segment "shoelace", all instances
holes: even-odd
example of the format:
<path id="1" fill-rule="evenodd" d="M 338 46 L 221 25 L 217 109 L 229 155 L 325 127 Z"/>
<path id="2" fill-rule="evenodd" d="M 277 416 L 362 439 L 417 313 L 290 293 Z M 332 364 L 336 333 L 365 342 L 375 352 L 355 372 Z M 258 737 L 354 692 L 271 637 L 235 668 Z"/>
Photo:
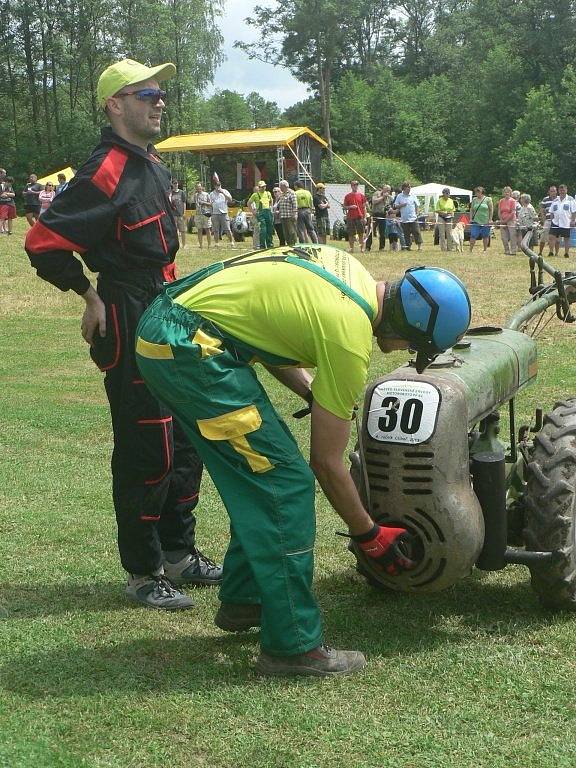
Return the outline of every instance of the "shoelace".
<path id="1" fill-rule="evenodd" d="M 217 563 L 213 561 L 202 553 L 201 551 L 195 549 L 195 556 L 197 557 L 198 561 L 203 563 L 211 570 L 217 569 L 218 567 Z"/>
<path id="2" fill-rule="evenodd" d="M 333 648 L 326 644 L 322 644 L 307 654 L 313 658 L 317 658 L 312 654 L 317 653 L 324 653 L 328 657 L 332 654 Z"/>
<path id="3" fill-rule="evenodd" d="M 167 577 L 163 574 L 154 577 L 157 584 L 156 589 L 162 596 L 172 597 L 176 594 L 177 590 Z"/>

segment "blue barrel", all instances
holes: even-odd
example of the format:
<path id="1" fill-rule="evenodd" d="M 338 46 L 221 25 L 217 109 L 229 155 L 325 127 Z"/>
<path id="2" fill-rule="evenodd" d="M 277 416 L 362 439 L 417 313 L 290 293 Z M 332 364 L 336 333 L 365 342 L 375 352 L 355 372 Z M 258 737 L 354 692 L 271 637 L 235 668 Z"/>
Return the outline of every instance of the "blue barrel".
<path id="1" fill-rule="evenodd" d="M 570 246 L 572 247 L 576 247 L 576 227 L 572 227 L 570 231 Z"/>

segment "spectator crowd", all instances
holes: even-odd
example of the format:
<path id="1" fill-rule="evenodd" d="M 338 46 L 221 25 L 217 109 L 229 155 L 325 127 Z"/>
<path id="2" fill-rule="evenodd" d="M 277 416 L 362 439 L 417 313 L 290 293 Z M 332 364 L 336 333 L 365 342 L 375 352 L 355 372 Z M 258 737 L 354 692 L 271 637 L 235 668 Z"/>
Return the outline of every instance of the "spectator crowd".
<path id="1" fill-rule="evenodd" d="M 39 219 L 40 215 L 46 211 L 56 195 L 61 193 L 68 185 L 65 174 L 59 172 L 57 186 L 50 182 L 39 184 L 37 174 L 31 173 L 26 184 L 21 191 L 24 203 L 24 211 L 26 219 L 30 227 Z M 14 186 L 14 178 L 8 174 L 4 168 L 0 168 L 0 234 L 12 235 L 13 220 L 17 218 L 16 199 L 16 192 Z"/>
<path id="2" fill-rule="evenodd" d="M 566 185 L 552 186 L 535 209 L 530 195 L 504 187 L 496 205 L 481 186 L 475 187 L 472 199 L 466 203 L 453 198 L 449 187 L 444 188 L 432 211 L 426 217 L 418 196 L 413 193 L 409 180 L 396 189 L 387 184 L 380 185 L 369 198 L 361 191 L 358 180 L 352 180 L 342 203 L 332 198 L 342 212 L 333 227 L 347 237 L 350 252 L 371 250 L 374 240 L 378 238 L 378 250 L 385 251 L 387 240 L 389 251 L 422 249 L 422 228 L 432 224 L 435 230 L 435 242 L 442 251 L 451 251 L 458 247 L 458 235 L 454 228 L 460 220 L 472 251 L 479 239 L 486 253 L 495 230 L 499 229 L 505 255 L 515 255 L 527 230 L 535 230 L 540 244 L 540 253 L 549 244 L 549 256 L 558 255 L 560 247 L 564 246 L 564 255 L 569 256 L 571 230 L 576 223 L 576 201 L 568 193 Z M 325 244 L 331 233 L 330 214 L 331 203 L 324 182 L 313 183 L 313 193 L 300 181 L 296 181 L 292 189 L 284 178 L 269 191 L 265 180 L 259 181 L 246 201 L 246 206 L 251 217 L 253 248 L 258 249 L 273 247 L 275 234 L 280 246 L 307 243 Z M 235 203 L 229 191 L 222 188 L 219 182 L 209 194 L 201 184 L 197 183 L 193 203 L 196 213 L 194 220 L 200 248 L 206 238 L 207 245 L 218 245 L 224 235 L 234 248 L 234 234 L 241 235 L 249 230 L 251 224 L 242 208 L 231 222 L 227 207 Z"/>
<path id="3" fill-rule="evenodd" d="M 565 257 L 569 257 L 571 244 L 576 244 L 576 239 L 571 232 L 576 226 L 576 201 L 565 184 L 550 186 L 536 208 L 529 194 L 505 186 L 497 202 L 487 195 L 483 186 L 476 186 L 468 206 L 451 197 L 450 187 L 444 188 L 432 212 L 432 221 L 426 221 L 419 198 L 413 193 L 409 180 L 396 188 L 384 183 L 369 198 L 359 190 L 359 182 L 353 179 L 342 203 L 332 199 L 341 209 L 342 221 L 338 221 L 348 240 L 350 252 L 371 250 L 374 239 L 378 237 L 378 250 L 396 250 L 422 249 L 422 228 L 433 222 L 436 243 L 442 251 L 453 251 L 459 241 L 453 233 L 458 220 L 467 228 L 470 251 L 480 239 L 485 254 L 497 228 L 499 229 L 505 255 L 515 255 L 527 230 L 536 230 L 540 256 L 548 245 L 548 257 L 559 255 L 561 248 Z M 236 237 L 252 229 L 252 244 L 255 249 L 273 248 L 275 235 L 280 246 L 307 243 L 325 244 L 331 233 L 330 212 L 331 204 L 324 182 L 313 183 L 313 193 L 299 180 L 291 186 L 283 179 L 269 191 L 265 180 L 259 181 L 245 202 L 251 219 L 241 207 L 232 220 L 228 211 L 236 202 L 215 174 L 212 191 L 207 192 L 199 181 L 190 201 L 195 212 L 193 219 L 199 248 L 217 246 L 226 239 L 228 247 L 235 248 Z M 64 173 L 57 174 L 58 183 L 39 183 L 36 173 L 31 173 L 20 192 L 26 220 L 31 227 L 49 207 L 56 196 L 69 187 Z M 0 167 L 0 234 L 11 235 L 17 214 L 14 178 Z M 173 180 L 170 199 L 182 248 L 186 245 L 188 197 L 180 182 Z"/>

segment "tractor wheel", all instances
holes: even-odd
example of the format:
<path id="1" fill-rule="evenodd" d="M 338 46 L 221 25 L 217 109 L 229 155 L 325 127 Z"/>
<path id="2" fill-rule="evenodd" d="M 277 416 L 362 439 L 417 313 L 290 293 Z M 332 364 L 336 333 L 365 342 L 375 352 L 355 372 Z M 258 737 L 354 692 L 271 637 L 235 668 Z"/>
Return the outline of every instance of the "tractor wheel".
<path id="1" fill-rule="evenodd" d="M 525 514 L 526 526 L 524 532 L 526 549 L 534 551 L 556 551 L 559 555 L 554 561 L 531 567 L 531 584 L 545 607 L 576 610 L 576 397 L 555 404 L 554 408 L 545 418 L 543 428 L 534 440 L 532 459 L 528 466 L 527 491 L 525 495 Z"/>

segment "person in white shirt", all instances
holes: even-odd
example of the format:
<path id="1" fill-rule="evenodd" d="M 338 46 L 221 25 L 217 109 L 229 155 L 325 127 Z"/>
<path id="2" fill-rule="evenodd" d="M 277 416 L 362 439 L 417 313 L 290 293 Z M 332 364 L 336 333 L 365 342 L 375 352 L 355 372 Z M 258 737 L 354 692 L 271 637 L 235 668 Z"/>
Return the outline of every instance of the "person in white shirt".
<path id="1" fill-rule="evenodd" d="M 230 220 L 228 212 L 228 206 L 233 200 L 230 192 L 217 183 L 210 194 L 210 199 L 212 203 L 212 229 L 215 245 L 217 247 L 224 234 L 229 238 L 231 248 L 235 247 L 232 233 L 230 227 Z"/>
<path id="2" fill-rule="evenodd" d="M 195 224 L 197 231 L 197 236 L 199 247 L 203 248 L 203 238 L 206 234 L 207 248 L 211 248 L 212 216 L 212 203 L 210 195 L 204 188 L 202 183 L 198 182 L 195 187 L 194 201 L 196 213 L 195 214 Z"/>
<path id="3" fill-rule="evenodd" d="M 538 214 L 531 203 L 531 196 L 525 193 L 520 196 L 520 209 L 517 215 L 517 219 L 518 231 L 517 235 L 518 241 L 518 247 L 520 247 L 522 243 L 523 237 L 527 234 L 528 230 L 533 228 L 538 221 Z"/>
<path id="4" fill-rule="evenodd" d="M 415 195 L 411 194 L 411 186 L 409 182 L 402 183 L 402 190 L 396 197 L 394 203 L 394 208 L 400 211 L 402 229 L 405 237 L 407 250 L 411 250 L 411 242 L 413 237 L 417 245 L 419 252 L 422 247 L 422 239 L 418 219 L 418 199 Z"/>
<path id="5" fill-rule="evenodd" d="M 568 195 L 568 190 L 566 184 L 561 184 L 558 188 L 559 195 L 550 206 L 551 223 L 549 240 L 550 248 L 554 251 L 554 255 L 558 255 L 560 246 L 560 238 L 562 237 L 564 241 L 564 254 L 565 258 L 569 258 L 571 228 L 575 226 L 576 220 L 576 202 L 573 197 Z"/>

